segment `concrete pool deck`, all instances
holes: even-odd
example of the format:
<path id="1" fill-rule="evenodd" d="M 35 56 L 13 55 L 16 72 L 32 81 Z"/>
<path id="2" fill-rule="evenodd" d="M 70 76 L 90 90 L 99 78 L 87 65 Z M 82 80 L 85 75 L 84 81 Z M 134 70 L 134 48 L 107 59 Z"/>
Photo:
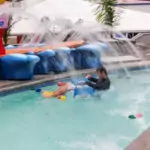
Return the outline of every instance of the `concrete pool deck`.
<path id="1" fill-rule="evenodd" d="M 150 150 L 150 128 L 148 128 L 145 132 L 141 134 L 138 138 L 131 143 L 125 150 Z"/>

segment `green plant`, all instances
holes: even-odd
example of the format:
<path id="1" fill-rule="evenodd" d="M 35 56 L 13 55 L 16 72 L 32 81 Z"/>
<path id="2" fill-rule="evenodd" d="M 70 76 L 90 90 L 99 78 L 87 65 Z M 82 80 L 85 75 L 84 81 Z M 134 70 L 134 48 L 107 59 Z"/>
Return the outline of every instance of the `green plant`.
<path id="1" fill-rule="evenodd" d="M 3 35 L 3 41 L 5 46 L 7 46 L 8 42 L 8 37 L 10 34 L 11 29 L 12 25 L 11 26 L 12 18 L 10 15 L 8 22 L 8 27 L 5 31 Z"/>
<path id="2" fill-rule="evenodd" d="M 94 3 L 97 5 L 95 12 L 96 18 L 98 22 L 101 22 L 107 25 L 112 26 L 117 23 L 118 14 L 116 13 L 114 5 L 116 4 L 116 0 L 87 0 Z"/>
<path id="3" fill-rule="evenodd" d="M 8 27 L 5 31 L 3 35 L 3 41 L 5 46 L 9 45 L 8 44 L 8 38 L 10 35 L 11 30 L 15 23 L 16 23 L 22 18 L 19 18 L 15 20 L 13 20 L 12 16 L 9 16 L 8 25 Z"/>

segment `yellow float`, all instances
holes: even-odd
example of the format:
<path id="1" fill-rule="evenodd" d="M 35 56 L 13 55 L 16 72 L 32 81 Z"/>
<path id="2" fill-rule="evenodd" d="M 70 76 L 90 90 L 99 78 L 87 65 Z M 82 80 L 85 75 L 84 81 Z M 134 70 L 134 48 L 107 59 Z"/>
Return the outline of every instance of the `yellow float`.
<path id="1" fill-rule="evenodd" d="M 61 95 L 60 100 L 65 101 L 66 100 L 66 96 L 62 96 Z"/>
<path id="2" fill-rule="evenodd" d="M 54 92 L 44 91 L 42 94 L 44 98 L 48 98 L 52 97 L 53 93 Z"/>
<path id="3" fill-rule="evenodd" d="M 45 91 L 43 93 L 42 91 L 42 96 L 45 98 L 49 98 L 53 97 L 54 92 L 53 94 L 53 92 Z M 60 99 L 62 101 L 66 101 L 66 96 L 61 95 L 57 97 L 59 98 L 57 99 Z"/>

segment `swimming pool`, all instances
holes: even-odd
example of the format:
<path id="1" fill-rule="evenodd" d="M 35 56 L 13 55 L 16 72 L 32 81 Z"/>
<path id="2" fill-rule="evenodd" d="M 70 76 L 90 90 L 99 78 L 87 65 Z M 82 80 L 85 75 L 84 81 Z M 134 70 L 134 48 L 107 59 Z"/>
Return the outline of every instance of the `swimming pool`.
<path id="1" fill-rule="evenodd" d="M 127 78 L 124 76 L 110 75 L 112 86 L 110 91 L 102 94 L 101 99 L 90 97 L 86 99 L 80 98 L 72 99 L 72 93 L 67 93 L 67 100 L 64 102 L 56 99 L 46 100 L 42 98 L 40 94 L 32 90 L 30 90 L 5 96 L 0 98 L 0 146 L 2 150 L 122 150 L 150 125 L 150 84 L 150 76 L 148 72 L 142 71 L 137 71 L 132 73 L 132 78 Z M 139 113 L 143 113 L 143 118 L 133 120 L 128 118 L 129 115 Z M 51 90 L 56 89 L 56 85 L 43 87 L 43 90 Z"/>

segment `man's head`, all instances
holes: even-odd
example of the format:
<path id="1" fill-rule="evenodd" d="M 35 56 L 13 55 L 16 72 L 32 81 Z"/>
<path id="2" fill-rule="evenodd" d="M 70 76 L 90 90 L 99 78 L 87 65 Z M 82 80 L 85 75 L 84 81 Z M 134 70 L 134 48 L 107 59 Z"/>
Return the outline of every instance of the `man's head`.
<path id="1" fill-rule="evenodd" d="M 97 71 L 96 69 L 97 74 L 100 78 L 105 79 L 107 78 L 107 70 L 103 67 L 99 67 L 101 68 L 97 68 Z"/>

